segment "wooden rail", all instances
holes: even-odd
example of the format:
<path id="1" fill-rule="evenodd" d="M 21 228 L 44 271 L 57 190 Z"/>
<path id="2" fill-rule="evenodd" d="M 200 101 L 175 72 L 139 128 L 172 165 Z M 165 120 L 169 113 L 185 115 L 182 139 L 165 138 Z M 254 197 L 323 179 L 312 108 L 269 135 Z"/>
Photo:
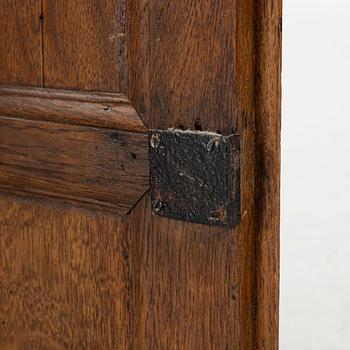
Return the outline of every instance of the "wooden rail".
<path id="1" fill-rule="evenodd" d="M 146 129 L 135 111 L 122 94 L 90 93 L 36 88 L 30 89 L 1 86 L 0 91 L 0 190 L 29 197 L 46 198 L 67 202 L 83 208 L 97 209 L 113 213 L 126 214 L 148 189 L 148 147 Z"/>

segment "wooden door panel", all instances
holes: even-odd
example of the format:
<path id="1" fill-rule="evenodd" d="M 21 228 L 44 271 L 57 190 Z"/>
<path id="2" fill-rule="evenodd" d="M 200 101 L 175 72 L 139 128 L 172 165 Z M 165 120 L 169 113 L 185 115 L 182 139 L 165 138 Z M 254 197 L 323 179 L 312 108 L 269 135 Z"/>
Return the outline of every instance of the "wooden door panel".
<path id="1" fill-rule="evenodd" d="M 112 217 L 90 216 L 60 207 L 53 208 L 40 204 L 19 202 L 3 196 L 0 200 L 1 213 L 0 224 L 0 349 L 6 350 L 121 349 L 130 349 L 129 345 L 131 336 L 130 307 L 131 303 L 130 280 L 130 267 L 126 234 L 128 226 L 127 220 L 117 220 Z"/>
<path id="2" fill-rule="evenodd" d="M 14 190 L 18 190 L 18 183 L 13 182 L 10 187 L 12 194 L 7 189 L 0 194 L 0 349 L 46 350 L 51 349 L 131 349 L 132 289 L 129 243 L 129 217 L 115 215 L 120 208 L 111 207 L 113 211 L 89 204 L 89 215 L 80 202 L 72 206 L 63 205 L 56 199 L 36 198 L 32 195 L 13 196 Z M 119 92 L 126 90 L 123 25 L 120 17 L 126 15 L 116 2 L 27 0 L 29 1 L 0 1 L 1 19 L 1 62 L 0 83 L 11 84 Z M 61 90 L 11 88 L 2 86 L 0 94 L 1 121 L 21 123 L 22 130 L 10 128 L 6 132 L 7 146 L 19 145 L 20 138 L 25 149 L 29 142 L 43 143 L 48 138 L 57 151 L 77 152 L 87 150 L 83 141 L 77 149 L 75 137 L 63 151 L 62 138 L 47 132 L 50 127 L 89 130 L 91 136 L 86 140 L 99 148 L 103 144 L 104 150 L 96 159 L 101 166 L 95 169 L 95 175 L 109 169 L 109 175 L 103 174 L 105 183 L 103 189 L 107 195 L 107 188 L 130 197 L 130 193 L 117 184 L 120 178 L 115 160 L 121 152 L 119 135 L 131 135 L 135 142 L 125 155 L 131 155 L 126 162 L 135 162 L 134 155 L 142 164 L 140 173 L 135 170 L 128 180 L 138 177 L 134 190 L 146 190 L 148 173 L 143 172 L 146 159 L 144 155 L 147 137 L 144 126 L 125 95 Z M 44 134 L 29 135 L 27 125 L 42 124 Z M 13 172 L 6 174 L 1 168 L 2 185 L 13 177 Z M 20 185 L 29 180 L 27 171 L 21 178 Z M 38 154 L 27 150 L 27 155 L 33 160 Z M 100 135 L 111 135 L 107 142 Z M 101 194 L 95 186 L 91 193 Z M 89 157 L 96 156 L 96 152 L 92 149 Z M 47 160 L 55 163 L 55 156 Z M 47 26 L 40 28 L 40 21 Z M 133 205 L 127 197 L 128 206 Z M 4 139 L 0 137 L 0 146 Z"/>
<path id="3" fill-rule="evenodd" d="M 42 0 L 43 10 L 42 14 L 44 19 L 43 30 L 44 86 L 48 87 L 102 91 L 125 92 L 127 84 L 126 45 L 125 34 L 126 22 L 126 0 L 77 0 L 73 1 L 69 0 L 54 1 L 50 0 Z"/>
<path id="4" fill-rule="evenodd" d="M 41 13 L 40 2 L 37 0 L 1 0 L 0 5 L 0 62 L 1 66 L 0 73 L 0 84 L 19 84 L 35 86 L 41 86 L 42 82 L 42 54 L 41 56 L 42 43 L 40 13 Z"/>
<path id="5" fill-rule="evenodd" d="M 41 11 L 18 7 L 26 19 L 39 15 L 43 20 L 41 45 L 34 56 L 41 62 L 41 75 L 31 74 L 32 64 L 24 63 L 20 77 L 32 77 L 27 82 L 16 77 L 16 69 L 7 64 L 0 82 L 8 84 L 42 85 L 45 89 L 0 86 L 0 188 L 6 189 L 0 200 L 0 293 L 0 312 L 5 315 L 0 334 L 0 347 L 7 349 L 209 349 L 276 350 L 278 346 L 278 267 L 280 80 L 281 2 L 272 0 L 205 0 L 201 1 L 143 0 L 68 1 L 32 0 L 31 5 L 41 4 Z M 134 205 L 147 188 L 147 129 L 175 128 L 217 132 L 225 134 L 238 133 L 241 141 L 241 223 L 232 229 L 212 227 L 162 218 L 152 213 L 149 193 Z M 61 206 L 59 201 L 23 196 L 20 201 L 11 195 L 21 186 L 49 191 L 52 198 L 59 192 L 67 198 L 75 195 L 75 207 Z M 13 46 L 34 53 L 31 42 L 21 41 L 22 34 L 15 32 Z M 62 161 L 64 165 L 64 189 L 55 186 Z M 29 160 L 35 172 L 20 171 L 24 159 Z M 122 174 L 121 159 L 130 165 L 127 179 Z M 88 200 L 89 214 L 78 200 L 81 196 Z M 44 149 L 39 155 L 29 149 L 34 144 Z M 5 1 L 0 11 L 13 11 L 12 7 Z M 80 170 L 71 166 L 79 153 Z M 61 153 L 68 149 L 68 159 L 53 156 Z M 4 31 L 11 31 L 12 24 L 5 21 Z M 103 200 L 103 205 L 93 206 L 95 200 Z M 12 54 L 1 52 L 7 61 Z M 74 193 L 73 182 L 78 184 Z"/>

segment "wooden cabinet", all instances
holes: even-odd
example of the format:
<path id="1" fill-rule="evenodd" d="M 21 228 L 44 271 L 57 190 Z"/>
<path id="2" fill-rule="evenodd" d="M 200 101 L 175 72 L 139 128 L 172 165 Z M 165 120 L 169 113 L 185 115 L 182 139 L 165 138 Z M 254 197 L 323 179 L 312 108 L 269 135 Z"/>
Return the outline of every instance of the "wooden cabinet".
<path id="1" fill-rule="evenodd" d="M 143 0 L 2 0 L 0 7 L 0 349 L 62 349 L 209 349 L 272 350 L 278 348 L 279 241 L 280 100 L 281 20 L 281 2 L 271 0 L 203 0 L 199 1 Z M 241 222 L 233 228 L 204 225 L 161 217 L 152 212 L 149 190 L 148 129 L 164 130 L 169 128 L 215 132 L 225 135 L 236 133 L 240 136 L 240 194 Z"/>

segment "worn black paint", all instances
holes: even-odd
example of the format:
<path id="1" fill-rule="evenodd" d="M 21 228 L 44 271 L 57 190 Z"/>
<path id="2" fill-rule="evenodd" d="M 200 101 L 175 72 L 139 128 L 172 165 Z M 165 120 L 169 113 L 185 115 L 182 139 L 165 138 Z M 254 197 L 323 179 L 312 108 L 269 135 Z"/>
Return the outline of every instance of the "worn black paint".
<path id="1" fill-rule="evenodd" d="M 223 136 L 215 133 L 196 131 L 171 130 L 149 130 L 150 158 L 150 181 L 153 211 L 158 215 L 170 218 L 198 223 L 231 227 L 239 223 L 240 219 L 240 165 L 239 161 L 240 145 L 238 135 Z"/>

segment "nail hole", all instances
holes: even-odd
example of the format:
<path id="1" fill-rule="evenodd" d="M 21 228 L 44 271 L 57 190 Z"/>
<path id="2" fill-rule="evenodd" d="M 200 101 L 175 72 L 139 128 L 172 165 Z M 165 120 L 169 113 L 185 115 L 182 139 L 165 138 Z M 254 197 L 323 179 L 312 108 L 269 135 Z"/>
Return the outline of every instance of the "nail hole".
<path id="1" fill-rule="evenodd" d="M 195 121 L 195 127 L 194 125 L 195 129 L 195 130 L 200 131 L 202 131 L 202 127 L 200 121 L 198 120 Z"/>
<path id="2" fill-rule="evenodd" d="M 158 213 L 163 209 L 164 205 L 162 201 L 159 201 L 157 200 L 153 202 L 153 207 L 154 211 Z"/>
<path id="3" fill-rule="evenodd" d="M 155 134 L 154 135 L 153 134 L 151 138 L 151 142 L 150 142 L 152 147 L 155 148 L 159 147 L 160 143 L 160 136 L 156 134 Z"/>

